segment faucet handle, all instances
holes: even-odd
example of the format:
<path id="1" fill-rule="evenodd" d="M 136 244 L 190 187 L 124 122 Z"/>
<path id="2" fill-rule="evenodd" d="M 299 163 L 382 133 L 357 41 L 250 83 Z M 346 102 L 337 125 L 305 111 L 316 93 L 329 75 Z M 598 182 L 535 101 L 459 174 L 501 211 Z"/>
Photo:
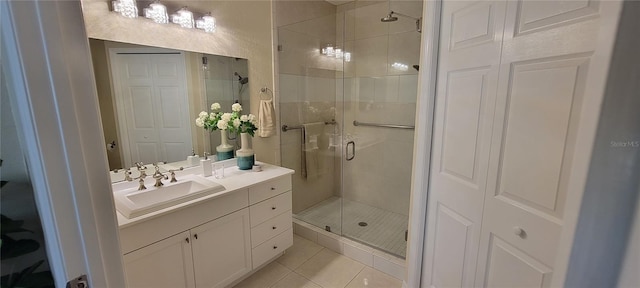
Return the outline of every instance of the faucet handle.
<path id="1" fill-rule="evenodd" d="M 125 175 L 124 178 L 125 181 L 133 181 L 133 177 L 132 179 L 131 174 L 130 168 L 126 168 L 128 169 L 125 169 L 124 174 Z"/>
<path id="2" fill-rule="evenodd" d="M 169 170 L 171 177 L 170 183 L 178 182 L 177 181 L 177 179 L 175 177 L 175 171 L 181 171 L 185 169 L 183 167 L 179 167 L 181 168 L 173 170 Z"/>
<path id="3" fill-rule="evenodd" d="M 144 179 L 142 178 L 140 178 L 139 182 L 139 186 L 138 190 L 143 190 L 147 189 L 145 185 L 144 184 Z"/>
<path id="4" fill-rule="evenodd" d="M 136 162 L 135 164 L 137 168 L 139 171 L 146 170 L 147 168 L 144 164 L 143 162 Z"/>

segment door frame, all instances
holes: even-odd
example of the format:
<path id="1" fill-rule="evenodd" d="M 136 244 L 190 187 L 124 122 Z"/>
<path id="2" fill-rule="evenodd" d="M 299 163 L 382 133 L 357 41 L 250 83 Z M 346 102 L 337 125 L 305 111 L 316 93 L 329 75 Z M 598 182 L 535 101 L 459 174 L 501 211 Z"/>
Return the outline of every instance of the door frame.
<path id="1" fill-rule="evenodd" d="M 410 211 L 406 276 L 403 282 L 403 287 L 428 287 L 431 275 L 422 271 L 426 256 L 424 246 L 427 242 L 427 223 L 436 223 L 429 218 L 427 209 L 430 196 L 429 179 L 436 91 L 440 20 L 443 0 L 428 0 L 423 7 L 423 37 L 421 43 L 420 67 L 426 67 L 419 72 L 418 102 L 416 106 L 416 125 L 414 145 L 414 154 Z M 587 177 L 595 140 L 610 62 L 617 33 L 622 1 L 601 1 L 610 5 L 601 11 L 606 21 L 600 25 L 598 46 L 594 54 L 587 80 L 584 104 L 586 113 L 581 114 L 581 127 L 577 134 L 577 143 L 581 143 L 574 152 L 574 162 L 567 195 L 567 202 L 563 219 L 564 223 L 554 267 L 553 287 L 564 287 L 566 273 L 569 268 L 569 258 L 574 242 L 574 238 Z"/>
<path id="2" fill-rule="evenodd" d="M 164 53 L 179 54 L 182 62 L 182 68 L 181 75 L 183 79 L 182 83 L 184 95 L 184 100 L 186 116 L 185 123 L 189 130 L 189 139 L 192 148 L 193 144 L 189 108 L 190 107 L 187 83 L 187 69 L 186 65 L 187 61 L 185 54 L 183 51 L 169 49 L 149 47 L 141 47 L 139 48 L 108 48 L 109 75 L 111 80 L 112 94 L 117 122 L 117 133 L 120 144 L 120 155 L 123 166 L 133 166 L 131 154 L 129 134 L 125 110 L 125 101 L 123 97 L 119 68 L 120 59 L 117 55 L 121 53 L 140 54 L 155 54 Z"/>
<path id="3" fill-rule="evenodd" d="M 56 287 L 65 287 L 67 281 L 81 275 L 87 275 L 90 287 L 124 287 L 125 283 L 118 234 L 118 228 L 110 182 L 95 81 L 88 42 L 79 1 L 0 1 L 0 9 L 2 25 L 2 67 L 6 74 L 10 101 L 16 116 L 19 138 L 24 147 L 25 157 L 44 234 L 48 259 L 54 278 Z"/>
<path id="4" fill-rule="evenodd" d="M 429 193 L 429 181 L 436 92 L 437 77 L 440 23 L 442 0 L 423 1 L 422 24 L 422 35 L 420 53 L 420 65 L 417 101 L 416 106 L 415 131 L 413 154 L 413 164 L 411 186 L 406 268 L 406 274 L 403 280 L 403 287 L 427 287 L 421 285 L 423 280 L 422 269 L 426 239 L 427 223 L 427 209 Z"/>

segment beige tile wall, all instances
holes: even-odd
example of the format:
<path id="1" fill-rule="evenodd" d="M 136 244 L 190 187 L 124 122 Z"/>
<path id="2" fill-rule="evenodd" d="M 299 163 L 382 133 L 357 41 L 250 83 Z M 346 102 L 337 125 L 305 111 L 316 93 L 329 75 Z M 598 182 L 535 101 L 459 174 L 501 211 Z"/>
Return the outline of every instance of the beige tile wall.
<path id="1" fill-rule="evenodd" d="M 417 94 L 417 71 L 411 67 L 419 62 L 420 34 L 416 31 L 415 20 L 400 17 L 396 22 L 384 23 L 379 20 L 391 10 L 416 17 L 421 15 L 423 1 L 356 1 L 334 7 L 334 14 L 320 1 L 277 1 L 276 20 L 278 24 L 278 44 L 282 45 L 282 51 L 278 53 L 280 112 L 282 124 L 295 125 L 316 121 L 329 121 L 333 115 L 340 124 L 344 123 L 342 144 L 353 139 L 356 143 L 356 158 L 352 161 L 341 161 L 343 146 L 325 151 L 325 162 L 332 161 L 332 177 L 327 176 L 319 182 L 310 182 L 298 175 L 294 177 L 294 213 L 307 208 L 333 195 L 341 195 L 347 198 L 401 214 L 408 215 L 413 144 L 413 131 L 352 126 L 353 121 L 407 125 L 414 125 Z M 300 170 L 301 139 L 299 130 L 282 133 L 282 165 Z M 347 63 L 321 55 L 319 49 L 330 42 L 352 53 L 352 61 Z M 408 65 L 408 70 L 398 70 L 391 65 L 396 62 Z M 344 183 L 340 182 L 344 168 Z"/>

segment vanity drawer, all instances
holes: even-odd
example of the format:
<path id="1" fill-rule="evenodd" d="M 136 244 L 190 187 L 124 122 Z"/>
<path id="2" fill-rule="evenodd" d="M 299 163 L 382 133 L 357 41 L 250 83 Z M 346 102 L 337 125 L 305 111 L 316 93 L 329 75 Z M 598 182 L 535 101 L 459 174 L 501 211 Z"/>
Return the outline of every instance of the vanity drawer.
<path id="1" fill-rule="evenodd" d="M 290 191 L 268 199 L 254 205 L 250 206 L 250 215 L 251 227 L 254 227 L 284 212 L 292 209 L 292 195 Z"/>
<path id="2" fill-rule="evenodd" d="M 249 201 L 250 205 L 260 202 L 277 195 L 287 191 L 291 191 L 291 176 L 287 175 L 261 184 L 259 184 L 249 188 Z"/>
<path id="3" fill-rule="evenodd" d="M 275 237 L 270 239 L 253 249 L 252 250 L 252 260 L 254 269 L 258 267 L 279 254 L 280 254 L 293 245 L 293 233 L 292 229 L 288 229 Z"/>
<path id="4" fill-rule="evenodd" d="M 286 230 L 292 229 L 292 215 L 291 210 L 289 210 L 275 217 L 270 219 L 259 225 L 251 229 L 251 234 L 252 248 L 254 248 L 260 244 Z"/>

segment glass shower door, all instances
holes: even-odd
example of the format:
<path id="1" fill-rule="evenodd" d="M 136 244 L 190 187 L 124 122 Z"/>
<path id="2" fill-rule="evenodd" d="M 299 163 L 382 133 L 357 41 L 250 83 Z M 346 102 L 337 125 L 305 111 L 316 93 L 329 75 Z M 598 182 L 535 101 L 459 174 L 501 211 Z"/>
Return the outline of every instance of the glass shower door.
<path id="1" fill-rule="evenodd" d="M 349 238 L 401 257 L 405 258 L 412 170 L 414 126 L 417 94 L 419 54 L 421 36 L 415 24 L 422 11 L 422 1 L 393 1 L 360 3 L 356 0 L 356 4 L 345 10 L 345 47 L 354 47 L 351 62 L 345 62 L 343 117 L 345 150 L 342 158 L 343 182 L 343 210 L 342 235 Z M 391 11 L 399 12 L 408 16 L 386 17 Z M 383 19 L 396 19 L 389 22 Z"/>
<path id="2" fill-rule="evenodd" d="M 336 120 L 340 114 L 343 61 L 334 53 L 339 52 L 335 44 L 340 36 L 336 28 L 337 18 L 335 14 L 278 27 L 279 50 L 278 54 L 279 62 L 280 118 L 283 126 L 281 130 L 281 164 L 296 171 L 292 178 L 293 186 L 292 192 L 294 217 L 304 225 L 311 225 L 341 235 L 342 211 L 340 161 L 341 154 L 340 125 Z M 328 53 L 327 47 L 332 47 L 332 53 Z"/>

